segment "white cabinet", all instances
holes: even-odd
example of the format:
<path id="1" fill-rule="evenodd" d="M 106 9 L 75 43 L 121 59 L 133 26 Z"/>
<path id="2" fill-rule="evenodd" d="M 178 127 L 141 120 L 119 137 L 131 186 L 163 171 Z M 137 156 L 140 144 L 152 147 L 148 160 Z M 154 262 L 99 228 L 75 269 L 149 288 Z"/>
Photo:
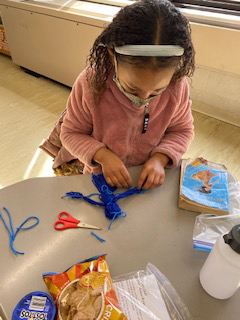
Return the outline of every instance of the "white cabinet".
<path id="1" fill-rule="evenodd" d="M 54 2 L 47 4 L 42 3 L 38 6 L 32 5 L 33 1 L 22 2 L 8 1 L 0 1 L 0 11 L 2 15 L 7 34 L 13 62 L 25 68 L 67 85 L 71 87 L 77 76 L 86 67 L 86 60 L 95 39 L 102 31 L 106 23 L 110 22 L 113 16 L 120 8 L 97 4 L 79 1 L 71 1 L 71 7 L 60 6 L 60 1 L 56 1 L 57 5 L 54 6 Z"/>

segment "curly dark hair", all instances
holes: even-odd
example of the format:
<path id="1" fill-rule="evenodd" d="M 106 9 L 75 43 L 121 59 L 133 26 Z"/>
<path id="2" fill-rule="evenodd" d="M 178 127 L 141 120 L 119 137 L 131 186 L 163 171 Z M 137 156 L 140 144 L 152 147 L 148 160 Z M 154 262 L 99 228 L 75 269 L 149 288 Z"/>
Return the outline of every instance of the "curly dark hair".
<path id="1" fill-rule="evenodd" d="M 178 45 L 185 49 L 182 57 L 136 57 L 123 55 L 115 53 L 118 62 L 131 64 L 138 67 L 153 68 L 177 67 L 172 79 L 179 80 L 185 76 L 192 77 L 195 68 L 194 61 L 195 53 L 191 38 L 191 32 L 189 22 L 171 2 L 167 0 L 139 0 L 133 4 L 123 7 L 95 41 L 88 58 L 90 64 L 88 69 L 87 78 L 96 95 L 100 95 L 106 89 L 106 81 L 113 66 L 111 58 L 108 50 L 110 47 L 114 52 L 114 47 L 125 45 L 148 45 L 152 44 L 159 45 Z"/>

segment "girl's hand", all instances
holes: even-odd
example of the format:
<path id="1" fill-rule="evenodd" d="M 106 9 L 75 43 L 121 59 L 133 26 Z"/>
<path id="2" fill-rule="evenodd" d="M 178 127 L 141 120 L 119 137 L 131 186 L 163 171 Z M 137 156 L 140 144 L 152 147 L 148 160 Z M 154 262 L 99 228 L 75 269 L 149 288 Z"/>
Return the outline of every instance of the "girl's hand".
<path id="1" fill-rule="evenodd" d="M 108 184 L 113 187 L 114 186 L 126 188 L 130 187 L 132 185 L 132 181 L 127 169 L 121 159 L 111 151 L 109 149 L 105 148 L 100 148 L 95 154 L 93 158 L 93 160 L 101 165 L 104 176 Z"/>
<path id="2" fill-rule="evenodd" d="M 143 168 L 138 181 L 138 188 L 147 189 L 152 189 L 159 186 L 164 183 L 165 176 L 165 172 L 164 168 L 170 160 L 169 157 L 163 154 L 159 153 L 155 153 L 150 159 L 146 161 Z"/>

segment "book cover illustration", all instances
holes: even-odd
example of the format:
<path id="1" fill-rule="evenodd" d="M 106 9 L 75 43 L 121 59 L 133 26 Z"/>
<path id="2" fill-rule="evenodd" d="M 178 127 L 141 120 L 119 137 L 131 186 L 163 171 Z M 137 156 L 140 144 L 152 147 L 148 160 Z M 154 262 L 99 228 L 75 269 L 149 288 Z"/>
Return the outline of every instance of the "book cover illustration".
<path id="1" fill-rule="evenodd" d="M 182 193 L 186 198 L 199 204 L 225 211 L 229 211 L 230 208 L 228 190 L 228 175 L 226 170 L 219 170 L 220 165 L 215 165 L 201 158 L 195 160 L 190 162 L 185 168 L 184 175 L 182 183 Z"/>

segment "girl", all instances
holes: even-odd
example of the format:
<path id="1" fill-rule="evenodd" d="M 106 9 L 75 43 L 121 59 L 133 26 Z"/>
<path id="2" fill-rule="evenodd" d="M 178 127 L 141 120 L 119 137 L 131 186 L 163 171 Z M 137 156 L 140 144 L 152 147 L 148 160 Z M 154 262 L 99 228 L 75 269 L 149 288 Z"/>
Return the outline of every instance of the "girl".
<path id="1" fill-rule="evenodd" d="M 113 20 L 96 40 L 90 53 L 89 60 L 90 64 L 78 77 L 73 87 L 67 104 L 67 108 L 58 123 L 49 137 L 41 147 L 55 158 L 53 168 L 63 168 L 66 163 L 70 166 L 76 166 L 76 159 L 84 165 L 84 173 L 95 172 L 103 172 L 106 180 L 111 186 L 128 187 L 133 183 L 127 169 L 129 166 L 144 165 L 138 181 L 138 187 L 148 189 L 161 185 L 164 181 L 166 167 L 172 167 L 177 165 L 181 157 L 185 153 L 193 135 L 193 122 L 186 76 L 192 76 L 194 71 L 194 51 L 191 39 L 189 24 L 186 18 L 168 0 L 140 0 L 131 5 L 122 8 Z"/>

